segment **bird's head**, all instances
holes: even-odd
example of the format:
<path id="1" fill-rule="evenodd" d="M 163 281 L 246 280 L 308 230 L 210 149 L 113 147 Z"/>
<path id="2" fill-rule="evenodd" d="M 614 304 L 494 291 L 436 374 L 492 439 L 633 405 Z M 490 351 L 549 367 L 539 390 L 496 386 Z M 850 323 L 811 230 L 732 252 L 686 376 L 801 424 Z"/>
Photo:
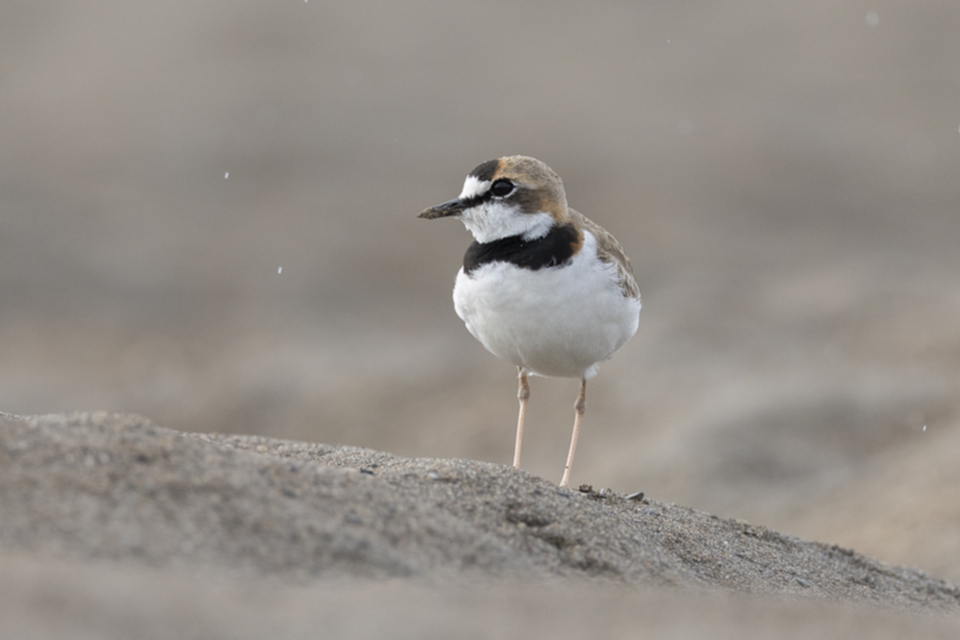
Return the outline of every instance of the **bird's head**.
<path id="1" fill-rule="evenodd" d="M 569 216 L 564 190 L 560 177 L 546 164 L 534 158 L 523 156 L 508 156 L 482 163 L 467 175 L 460 195 L 454 199 L 424 210 L 418 217 L 427 219 L 458 217 L 479 243 L 487 243 L 506 237 L 521 236 L 525 241 L 544 237 L 554 226 L 567 224 Z"/>

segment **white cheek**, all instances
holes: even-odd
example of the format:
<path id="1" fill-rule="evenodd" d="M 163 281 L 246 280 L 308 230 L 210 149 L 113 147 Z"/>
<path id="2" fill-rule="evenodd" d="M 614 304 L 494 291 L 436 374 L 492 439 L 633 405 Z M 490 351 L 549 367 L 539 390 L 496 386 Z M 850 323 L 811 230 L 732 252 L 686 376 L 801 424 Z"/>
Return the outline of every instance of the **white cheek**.
<path id="1" fill-rule="evenodd" d="M 554 223 L 552 216 L 544 212 L 532 214 L 526 214 L 519 212 L 514 206 L 507 206 L 498 201 L 492 201 L 462 212 L 460 216 L 461 220 L 479 243 L 486 243 L 510 236 L 523 236 L 525 240 L 531 240 L 545 236 L 550 230 Z"/>
<path id="2" fill-rule="evenodd" d="M 465 180 L 463 188 L 458 199 L 465 200 L 475 197 L 484 193 L 488 190 L 491 185 L 491 181 L 482 181 L 473 176 L 467 176 Z"/>

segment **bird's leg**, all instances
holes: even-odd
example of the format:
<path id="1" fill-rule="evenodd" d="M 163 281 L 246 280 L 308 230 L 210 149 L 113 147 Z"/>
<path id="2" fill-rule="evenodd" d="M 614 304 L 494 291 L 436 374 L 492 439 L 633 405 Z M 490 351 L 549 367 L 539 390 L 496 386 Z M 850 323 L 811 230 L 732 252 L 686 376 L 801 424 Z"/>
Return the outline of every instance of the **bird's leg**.
<path id="1" fill-rule="evenodd" d="M 574 407 L 575 409 L 575 419 L 572 436 L 565 469 L 559 486 L 566 489 L 569 485 L 569 478 L 583 416 L 585 412 L 585 398 L 586 378 L 582 378 L 578 397 Z"/>
<path id="2" fill-rule="evenodd" d="M 519 387 L 518 391 L 519 409 L 514 460 L 513 466 L 519 470 L 523 431 L 526 408 L 527 401 L 530 395 L 530 390 L 526 373 L 523 368 L 518 367 L 519 375 Z"/>

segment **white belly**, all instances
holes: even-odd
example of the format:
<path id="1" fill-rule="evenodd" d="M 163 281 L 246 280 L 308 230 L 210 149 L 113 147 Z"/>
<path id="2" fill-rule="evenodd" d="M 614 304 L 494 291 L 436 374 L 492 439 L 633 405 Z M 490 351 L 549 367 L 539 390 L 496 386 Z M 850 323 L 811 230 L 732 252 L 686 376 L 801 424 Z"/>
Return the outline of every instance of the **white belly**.
<path id="1" fill-rule="evenodd" d="M 553 377 L 591 377 L 596 373 L 599 363 L 611 357 L 637 330 L 641 300 L 624 296 L 619 286 L 614 268 L 596 258 L 593 238 L 587 234 L 585 245 L 568 265 L 535 270 L 523 269 L 509 263 L 490 263 L 477 268 L 468 277 L 461 268 L 457 277 L 453 295 L 456 312 L 470 331 L 491 353 L 532 373 Z"/>

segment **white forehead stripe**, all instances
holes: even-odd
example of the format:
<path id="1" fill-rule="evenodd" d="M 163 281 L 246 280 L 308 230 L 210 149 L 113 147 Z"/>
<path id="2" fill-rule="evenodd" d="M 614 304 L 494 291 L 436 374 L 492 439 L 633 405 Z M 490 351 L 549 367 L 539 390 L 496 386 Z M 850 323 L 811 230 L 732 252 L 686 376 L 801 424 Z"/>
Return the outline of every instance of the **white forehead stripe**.
<path id="1" fill-rule="evenodd" d="M 463 188 L 458 199 L 465 200 L 484 194 L 491 186 L 491 182 L 486 180 L 482 181 L 472 175 L 468 175 L 465 180 Z"/>

